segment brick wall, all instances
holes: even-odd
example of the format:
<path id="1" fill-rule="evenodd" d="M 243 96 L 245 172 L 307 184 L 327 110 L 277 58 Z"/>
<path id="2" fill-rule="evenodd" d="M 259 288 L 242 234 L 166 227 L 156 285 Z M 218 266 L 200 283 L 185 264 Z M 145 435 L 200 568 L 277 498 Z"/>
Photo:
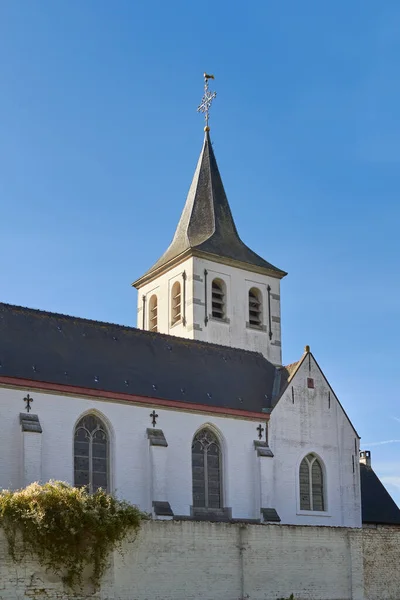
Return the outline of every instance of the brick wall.
<path id="1" fill-rule="evenodd" d="M 327 527 L 196 523 L 190 522 L 153 521 L 144 524 L 136 539 L 127 539 L 123 545 L 123 554 L 116 552 L 110 559 L 110 566 L 97 593 L 87 584 L 74 595 L 64 588 L 56 576 L 47 574 L 32 558 L 17 566 L 9 559 L 4 538 L 0 532 L 0 600 L 54 599 L 137 600 L 273 600 L 293 594 L 297 600 L 393 600 L 399 598 L 400 577 L 397 565 L 400 547 L 400 529 L 371 529 L 365 530 Z"/>
<path id="2" fill-rule="evenodd" d="M 365 600 L 396 600 L 400 598 L 400 571 L 399 567 L 400 551 L 400 527 L 380 527 L 363 529 L 364 586 L 365 588 Z"/>

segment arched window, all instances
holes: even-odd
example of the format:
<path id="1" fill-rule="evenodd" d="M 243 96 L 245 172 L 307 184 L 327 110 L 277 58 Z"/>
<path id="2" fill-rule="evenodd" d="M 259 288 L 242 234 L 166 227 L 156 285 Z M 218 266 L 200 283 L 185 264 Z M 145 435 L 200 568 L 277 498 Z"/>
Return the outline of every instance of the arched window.
<path id="1" fill-rule="evenodd" d="M 213 318 L 221 319 L 225 319 L 225 286 L 223 281 L 219 279 L 214 279 L 212 282 L 212 314 Z"/>
<path id="2" fill-rule="evenodd" d="M 214 433 L 209 428 L 204 428 L 195 435 L 192 445 L 192 465 L 193 487 L 193 506 L 213 509 L 222 508 L 221 475 L 221 453 L 219 441 Z"/>
<path id="3" fill-rule="evenodd" d="M 157 297 L 158 296 L 154 295 L 150 297 L 149 308 L 149 330 L 155 332 L 157 332 L 158 328 L 158 314 Z"/>
<path id="4" fill-rule="evenodd" d="M 322 465 L 319 459 L 313 454 L 308 454 L 302 461 L 300 467 L 300 510 L 325 511 L 323 471 Z"/>
<path id="5" fill-rule="evenodd" d="M 181 286 L 179 282 L 175 282 L 172 288 L 171 297 L 171 323 L 172 325 L 180 321 L 181 317 Z"/>
<path id="6" fill-rule="evenodd" d="M 102 421 L 95 415 L 91 414 L 87 414 L 80 419 L 75 428 L 74 441 L 74 486 L 81 487 L 87 486 L 90 493 L 94 493 L 99 488 L 109 491 L 109 442 L 107 430 Z"/>
<path id="7" fill-rule="evenodd" d="M 262 304 L 261 300 L 262 298 L 260 290 L 256 288 L 251 288 L 249 291 L 249 324 L 252 326 L 258 326 L 258 327 L 262 325 Z"/>

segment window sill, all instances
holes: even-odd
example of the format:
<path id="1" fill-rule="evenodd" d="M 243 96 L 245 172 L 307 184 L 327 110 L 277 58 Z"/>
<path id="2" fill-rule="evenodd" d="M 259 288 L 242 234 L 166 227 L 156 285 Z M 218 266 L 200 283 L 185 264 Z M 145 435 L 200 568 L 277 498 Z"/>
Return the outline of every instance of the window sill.
<path id="1" fill-rule="evenodd" d="M 331 513 L 327 511 L 317 511 L 301 510 L 297 510 L 297 515 L 302 516 L 306 516 L 325 517 L 331 517 Z"/>
<path id="2" fill-rule="evenodd" d="M 211 315 L 209 315 L 208 320 L 214 322 L 226 324 L 230 324 L 230 319 L 228 318 L 220 318 L 214 317 Z"/>
<path id="3" fill-rule="evenodd" d="M 261 326 L 253 325 L 252 325 L 248 322 L 246 322 L 246 328 L 249 329 L 265 333 L 267 332 L 267 329 L 265 325 L 259 325 Z"/>
<path id="4" fill-rule="evenodd" d="M 182 318 L 180 319 L 179 320 L 175 322 L 170 324 L 170 329 L 175 327 L 181 324 L 183 324 L 183 320 Z"/>
<path id="5" fill-rule="evenodd" d="M 232 507 L 217 508 L 213 509 L 212 508 L 198 507 L 190 506 L 190 513 L 191 517 L 195 520 L 209 521 L 220 522 L 229 522 L 230 519 L 232 519 Z"/>

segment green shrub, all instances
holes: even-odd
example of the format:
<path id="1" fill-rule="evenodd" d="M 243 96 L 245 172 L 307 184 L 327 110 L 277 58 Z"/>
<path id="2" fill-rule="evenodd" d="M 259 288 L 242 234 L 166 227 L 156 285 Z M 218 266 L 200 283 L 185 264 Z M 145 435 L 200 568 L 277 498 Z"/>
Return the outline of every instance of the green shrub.
<path id="1" fill-rule="evenodd" d="M 34 483 L 23 489 L 15 492 L 7 490 L 0 492 L 0 525 L 4 530 L 8 544 L 9 554 L 15 562 L 21 560 L 27 552 L 36 555 L 41 565 L 60 575 L 65 583 L 71 586 L 81 583 L 83 570 L 87 564 L 92 566 L 92 583 L 98 586 L 107 564 L 108 553 L 116 548 L 129 531 L 139 529 L 142 518 L 149 518 L 136 507 L 124 501 L 120 501 L 101 490 L 89 495 L 85 488 L 75 488 L 63 482 L 52 481 L 43 485 Z"/>

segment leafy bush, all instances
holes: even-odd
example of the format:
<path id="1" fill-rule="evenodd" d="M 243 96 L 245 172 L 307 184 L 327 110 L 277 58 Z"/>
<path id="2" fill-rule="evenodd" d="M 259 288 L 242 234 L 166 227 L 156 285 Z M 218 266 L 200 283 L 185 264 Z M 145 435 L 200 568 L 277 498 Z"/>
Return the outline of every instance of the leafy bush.
<path id="1" fill-rule="evenodd" d="M 0 492 L 0 525 L 4 530 L 8 544 L 9 553 L 15 562 L 21 560 L 27 551 L 36 555 L 41 565 L 60 575 L 65 583 L 71 586 L 81 583 L 83 570 L 86 565 L 91 565 L 93 570 L 91 580 L 97 587 L 106 567 L 108 553 L 117 547 L 129 530 L 138 530 L 142 518 L 149 518 L 136 507 L 124 501 L 120 501 L 100 489 L 95 494 L 89 494 L 85 488 L 76 488 L 59 481 L 52 481 L 43 485 L 34 483 L 23 489 L 15 492 L 7 490 Z"/>

